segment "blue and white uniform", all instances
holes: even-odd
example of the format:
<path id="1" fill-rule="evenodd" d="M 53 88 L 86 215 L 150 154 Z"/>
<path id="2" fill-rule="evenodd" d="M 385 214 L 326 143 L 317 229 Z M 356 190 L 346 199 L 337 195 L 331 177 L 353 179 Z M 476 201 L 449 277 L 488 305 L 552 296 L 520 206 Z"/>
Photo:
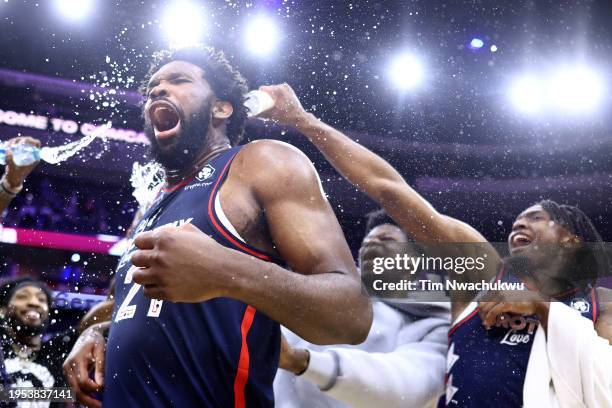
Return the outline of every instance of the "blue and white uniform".
<path id="1" fill-rule="evenodd" d="M 498 318 L 495 326 L 488 330 L 483 325 L 478 312 L 477 302 L 472 302 L 461 314 L 449 331 L 449 348 L 447 356 L 447 368 L 445 401 L 440 401 L 440 406 L 455 407 L 477 407 L 514 408 L 523 406 L 523 389 L 527 368 L 535 334 L 539 327 L 539 322 L 536 316 L 524 316 L 516 314 L 505 313 L 502 319 Z M 583 316 L 596 322 L 599 312 L 595 289 L 591 287 L 581 289 L 576 288 L 555 297 L 560 301 L 581 312 Z M 497 279 L 501 281 L 512 282 L 521 282 L 516 276 L 505 274 L 503 269 Z"/>

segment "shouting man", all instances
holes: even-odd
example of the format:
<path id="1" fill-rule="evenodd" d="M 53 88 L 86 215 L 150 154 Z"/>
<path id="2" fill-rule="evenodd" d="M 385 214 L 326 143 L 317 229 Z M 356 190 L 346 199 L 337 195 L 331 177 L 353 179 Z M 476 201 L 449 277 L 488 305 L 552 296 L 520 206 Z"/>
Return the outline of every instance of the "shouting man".
<path id="1" fill-rule="evenodd" d="M 101 405 L 91 394 L 104 386 L 103 401 L 105 406 L 260 407 L 273 406 L 272 384 L 278 365 L 280 345 L 280 323 L 311 342 L 319 344 L 363 342 L 371 325 L 372 310 L 367 296 L 362 292 L 359 277 L 343 234 L 324 193 L 314 167 L 302 153 L 286 144 L 264 140 L 237 147 L 242 136 L 247 112 L 243 104 L 246 85 L 241 75 L 230 66 L 222 53 L 200 48 L 158 53 L 151 68 L 143 113 L 154 157 L 166 170 L 166 185 L 135 229 L 133 242 L 120 261 L 116 274 L 116 304 L 107 342 L 102 335 L 105 324 L 86 329 L 63 367 L 81 402 L 91 406 Z M 95 379 L 89 379 L 88 370 L 95 364 Z"/>

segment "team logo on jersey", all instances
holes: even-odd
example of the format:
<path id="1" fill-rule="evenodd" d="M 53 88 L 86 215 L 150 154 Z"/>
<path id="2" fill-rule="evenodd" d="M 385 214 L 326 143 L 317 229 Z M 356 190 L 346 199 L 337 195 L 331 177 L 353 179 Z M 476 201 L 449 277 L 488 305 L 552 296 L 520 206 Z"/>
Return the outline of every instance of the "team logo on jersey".
<path id="1" fill-rule="evenodd" d="M 215 170 L 210 164 L 205 165 L 196 176 L 196 180 L 203 181 L 209 178 L 214 174 Z"/>
<path id="2" fill-rule="evenodd" d="M 494 326 L 509 329 L 499 343 L 502 344 L 513 346 L 520 344 L 525 344 L 530 342 L 535 331 L 539 323 L 538 320 L 515 314 L 506 313 L 499 315 Z"/>
<path id="3" fill-rule="evenodd" d="M 590 304 L 583 298 L 576 298 L 571 301 L 570 306 L 574 309 L 582 313 L 586 313 L 590 311 Z"/>

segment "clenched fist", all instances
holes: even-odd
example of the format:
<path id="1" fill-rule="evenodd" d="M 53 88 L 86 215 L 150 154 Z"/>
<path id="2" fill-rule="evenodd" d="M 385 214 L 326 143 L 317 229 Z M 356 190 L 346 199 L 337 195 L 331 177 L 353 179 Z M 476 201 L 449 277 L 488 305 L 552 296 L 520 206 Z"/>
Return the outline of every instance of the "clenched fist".
<path id="1" fill-rule="evenodd" d="M 186 224 L 178 227 L 161 227 L 154 230 L 141 233 L 135 237 L 134 242 L 138 250 L 133 253 L 131 260 L 136 269 L 133 274 L 134 281 L 142 285 L 146 296 L 155 299 L 179 302 L 200 302 L 227 295 L 231 282 L 231 273 L 224 266 L 228 258 L 238 253 L 223 246 L 191 224 Z"/>

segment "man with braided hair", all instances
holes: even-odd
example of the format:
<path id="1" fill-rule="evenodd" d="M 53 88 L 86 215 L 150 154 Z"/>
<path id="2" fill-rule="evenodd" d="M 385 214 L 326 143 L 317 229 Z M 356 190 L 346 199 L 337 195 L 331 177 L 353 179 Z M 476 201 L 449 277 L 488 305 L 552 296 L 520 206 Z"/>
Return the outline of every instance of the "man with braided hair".
<path id="1" fill-rule="evenodd" d="M 421 244 L 439 244 L 451 248 L 453 256 L 486 255 L 486 268 L 477 274 L 466 273 L 455 278 L 477 282 L 494 278 L 500 264 L 506 265 L 496 277 L 500 280 L 522 280 L 529 283 L 533 290 L 518 293 L 492 292 L 484 296 L 474 291 L 451 290 L 452 313 L 455 324 L 450 330 L 447 363 L 446 401 L 440 403 L 452 407 L 538 407 L 567 406 L 608 407 L 612 406 L 612 315 L 612 297 L 608 289 L 594 287 L 597 277 L 610 273 L 600 236 L 587 216 L 577 208 L 544 201 L 526 209 L 517 217 L 508 240 L 511 256 L 502 263 L 495 250 L 479 232 L 465 223 L 439 212 L 407 183 L 399 173 L 386 161 L 304 110 L 290 85 L 283 84 L 259 88 L 271 94 L 276 104 L 263 115 L 282 124 L 294 126 L 312 142 L 341 174 L 380 205 L 399 226 Z"/>

